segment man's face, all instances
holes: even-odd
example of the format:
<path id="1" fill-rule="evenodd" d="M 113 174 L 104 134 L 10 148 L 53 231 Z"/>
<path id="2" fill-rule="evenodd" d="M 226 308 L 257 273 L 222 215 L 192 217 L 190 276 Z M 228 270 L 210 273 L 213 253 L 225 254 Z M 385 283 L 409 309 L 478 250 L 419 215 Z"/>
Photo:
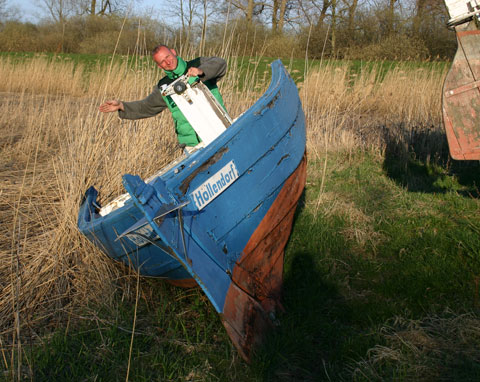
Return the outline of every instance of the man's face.
<path id="1" fill-rule="evenodd" d="M 170 49 L 163 46 L 153 57 L 153 59 L 157 65 L 159 67 L 164 70 L 173 71 L 177 66 L 178 61 L 176 55 L 177 57 L 175 49 Z"/>

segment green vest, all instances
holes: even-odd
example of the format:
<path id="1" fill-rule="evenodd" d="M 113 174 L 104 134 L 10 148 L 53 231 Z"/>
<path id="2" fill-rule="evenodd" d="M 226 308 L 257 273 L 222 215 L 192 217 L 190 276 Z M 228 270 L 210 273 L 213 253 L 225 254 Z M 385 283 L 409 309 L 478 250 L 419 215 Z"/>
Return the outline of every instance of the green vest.
<path id="1" fill-rule="evenodd" d="M 196 146 L 201 140 L 181 111 L 170 96 L 162 96 L 172 114 L 175 126 L 175 129 L 179 143 L 189 146 Z M 185 74 L 190 66 L 188 65 L 192 62 L 187 63 L 180 57 L 177 56 L 178 63 L 176 68 L 172 71 L 164 71 L 169 79 L 173 80 Z M 210 90 L 223 108 L 225 109 L 224 103 L 217 86 L 215 79 L 203 82 Z"/>

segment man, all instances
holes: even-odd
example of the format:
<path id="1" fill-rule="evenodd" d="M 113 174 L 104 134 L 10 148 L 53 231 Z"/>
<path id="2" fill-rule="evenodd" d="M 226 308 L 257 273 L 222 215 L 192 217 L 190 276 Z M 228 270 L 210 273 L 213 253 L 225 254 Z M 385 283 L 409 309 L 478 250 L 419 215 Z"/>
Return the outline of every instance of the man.
<path id="1" fill-rule="evenodd" d="M 160 87 L 165 84 L 170 84 L 177 78 L 185 74 L 192 76 L 198 76 L 201 81 L 208 87 L 223 107 L 225 107 L 217 86 L 217 81 L 225 75 L 226 69 L 226 61 L 217 57 L 200 57 L 187 62 L 177 55 L 176 51 L 164 45 L 159 45 L 152 52 L 152 57 L 157 66 L 165 71 L 166 76 L 160 80 L 153 90 L 151 94 L 142 100 L 130 102 L 125 102 L 117 100 L 111 100 L 107 101 L 100 106 L 99 110 L 104 113 L 118 111 L 120 118 L 133 120 L 155 116 L 166 108 L 170 109 L 175 125 L 175 129 L 179 143 L 188 147 L 195 146 L 201 141 L 190 124 L 173 101 L 170 96 L 163 97 L 160 92 Z"/>

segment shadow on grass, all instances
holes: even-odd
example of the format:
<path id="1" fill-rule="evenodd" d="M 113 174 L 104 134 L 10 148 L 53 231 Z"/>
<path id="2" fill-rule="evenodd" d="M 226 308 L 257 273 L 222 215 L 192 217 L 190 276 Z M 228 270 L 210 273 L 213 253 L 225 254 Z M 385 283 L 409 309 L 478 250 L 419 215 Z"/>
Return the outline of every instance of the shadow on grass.
<path id="1" fill-rule="evenodd" d="M 280 325 L 268 335 L 264 345 L 254 356 L 252 367 L 259 381 L 277 381 L 406 380 L 404 368 L 424 367 L 423 359 L 406 359 L 404 350 L 391 355 L 400 357 L 400 361 L 393 361 L 385 367 L 375 363 L 375 358 L 370 358 L 371 349 L 382 349 L 388 345 L 388 340 L 381 328 L 398 317 L 412 320 L 441 313 L 446 307 L 461 312 L 472 309 L 472 273 L 477 274 L 478 232 L 476 220 L 463 222 L 463 216 L 455 217 L 459 222 L 448 221 L 448 225 L 441 219 L 460 206 L 467 215 L 476 208 L 476 201 L 465 201 L 455 195 L 451 198 L 424 198 L 420 195 L 413 195 L 412 200 L 432 200 L 427 208 L 441 212 L 437 215 L 411 218 L 408 213 L 412 204 L 395 204 L 394 185 L 384 183 L 384 174 L 378 171 L 377 163 L 366 156 L 357 168 L 347 167 L 330 177 L 325 189 L 346 201 L 355 200 L 359 209 L 374 221 L 372 231 L 365 231 L 368 235 L 381 232 L 381 241 L 360 246 L 348 236 L 350 223 L 343 209 L 333 210 L 326 206 L 328 213 L 316 218 L 308 208 L 296 217 L 294 229 L 286 250 L 284 288 L 284 313 L 279 317 Z M 406 150 L 403 162 L 400 147 L 391 145 L 383 168 L 393 180 L 417 192 L 447 192 L 455 188 L 466 194 L 469 188 L 476 190 L 478 175 L 460 172 L 449 162 L 448 155 L 427 158 L 429 137 L 424 136 L 424 150 L 417 146 L 417 152 Z M 432 371 L 440 364 L 447 365 L 444 374 L 453 372 L 462 355 L 458 353 L 453 355 L 447 351 L 441 354 L 450 360 L 433 363 Z M 370 379 L 357 370 L 366 359 L 377 377 Z M 368 182 L 357 182 L 355 189 L 348 184 L 359 167 L 360 179 L 368 178 Z M 443 176 L 446 180 L 453 178 L 452 187 L 444 189 L 439 182 Z M 307 194 L 317 195 L 319 185 L 309 183 Z M 476 369 L 469 365 L 465 375 L 474 375 Z M 431 343 L 434 351 L 441 349 L 435 343 L 439 338 L 434 338 Z M 401 163 L 407 163 L 407 171 L 402 173 Z"/>
<path id="2" fill-rule="evenodd" d="M 354 312 L 338 292 L 337 287 L 323 276 L 316 263 L 314 254 L 306 251 L 293 252 L 289 257 L 290 265 L 284 281 L 284 300 L 285 312 L 280 318 L 280 326 L 270 332 L 263 347 L 257 352 L 253 367 L 259 369 L 257 375 L 262 375 L 263 381 L 309 381 L 328 380 L 333 376 L 338 376 L 342 371 L 339 366 L 345 367 L 342 363 L 350 345 L 349 341 L 353 329 L 351 325 L 354 318 Z"/>
<path id="3" fill-rule="evenodd" d="M 437 130 L 415 129 L 409 130 L 400 128 L 400 134 L 397 130 L 394 134 L 388 129 L 385 137 L 386 147 L 383 168 L 387 176 L 411 192 L 437 193 L 443 193 L 454 191 L 461 195 L 478 198 L 480 194 L 480 161 L 456 161 L 450 157 L 445 133 Z"/>
<path id="4" fill-rule="evenodd" d="M 337 264 L 335 259 L 341 259 L 350 251 L 343 239 L 336 231 L 331 232 L 331 227 L 314 220 L 308 213 L 303 213 L 306 208 L 306 189 L 300 197 L 295 215 L 292 234 L 287 245 L 285 255 L 283 293 L 283 303 L 285 310 L 279 317 L 279 326 L 270 331 L 265 338 L 263 346 L 257 349 L 252 361 L 252 371 L 261 381 L 329 381 L 341 378 L 350 379 L 351 375 L 346 364 L 365 352 L 372 344 L 368 338 L 357 342 L 358 323 L 366 317 L 356 311 L 352 304 L 343 297 L 338 288 L 338 278 L 329 279 Z"/>

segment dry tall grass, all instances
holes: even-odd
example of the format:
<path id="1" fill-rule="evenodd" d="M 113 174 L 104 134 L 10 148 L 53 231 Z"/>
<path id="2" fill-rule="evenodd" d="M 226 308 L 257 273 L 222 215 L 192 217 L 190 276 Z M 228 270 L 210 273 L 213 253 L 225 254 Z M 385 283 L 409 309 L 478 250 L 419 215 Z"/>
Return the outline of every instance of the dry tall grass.
<path id="1" fill-rule="evenodd" d="M 341 65 L 328 64 L 320 70 L 311 71 L 301 87 L 301 95 L 308 122 L 308 147 L 309 155 L 315 155 L 328 149 L 351 149 L 355 147 L 372 147 L 384 149 L 387 141 L 396 140 L 398 144 L 411 145 L 415 135 L 421 132 L 436 135 L 443 135 L 441 116 L 441 92 L 445 70 L 435 67 L 429 70 L 421 68 L 413 69 L 400 65 L 389 71 L 382 77 L 380 64 L 370 67 L 366 66 L 359 74 L 352 73 L 346 63 Z M 442 146 L 444 140 L 437 139 L 431 145 Z"/>
<path id="2" fill-rule="evenodd" d="M 480 358 L 478 348 L 478 342 L 480 338 L 480 331 L 478 317 L 473 314 L 466 314 L 458 315 L 447 311 L 441 316 L 434 315 L 421 320 L 412 320 L 399 317 L 392 319 L 388 325 L 381 328 L 380 333 L 385 341 L 385 345 L 377 345 L 369 351 L 366 357 L 355 365 L 351 372 L 358 380 L 381 381 L 386 379 L 411 381 L 415 380 L 430 381 L 443 381 L 462 380 L 462 362 L 480 363 Z M 473 376 L 466 375 L 463 380 L 469 380 Z"/>
<path id="3" fill-rule="evenodd" d="M 135 71 L 119 65 L 85 75 L 80 67 L 75 70 L 71 62 L 48 63 L 45 59 L 40 58 L 21 64 L 6 61 L 0 62 L 0 77 L 7 79 L 0 84 L 0 102 L 2 110 L 0 117 L 0 176 L 2 183 L 0 194 L 0 277 L 2 288 L 0 295 L 0 333 L 4 344 L 19 344 L 41 328 L 52 328 L 75 307 L 85 307 L 92 301 L 108 304 L 118 282 L 125 274 L 79 234 L 76 225 L 78 209 L 83 193 L 91 184 L 100 189 L 102 202 L 124 192 L 120 178 L 125 172 L 147 177 L 160 169 L 179 153 L 169 113 L 162 113 L 156 118 L 137 122 L 121 121 L 114 115 L 100 115 L 98 105 L 105 99 L 114 98 L 126 100 L 141 99 L 149 93 L 160 75 L 156 69 Z M 239 74 L 232 70 L 223 82 L 224 97 L 232 115 L 237 115 L 251 105 L 255 98 L 248 94 L 248 98 L 234 90 Z"/>
<path id="4" fill-rule="evenodd" d="M 84 191 L 93 184 L 101 191 L 102 203 L 122 192 L 121 175 L 132 172 L 146 178 L 179 154 L 169 113 L 163 113 L 156 118 L 133 122 L 121 121 L 114 115 L 99 115 L 98 105 L 107 98 L 129 100 L 142 98 L 148 94 L 160 75 L 157 69 L 135 71 L 121 65 L 95 71 L 86 76 L 81 67 L 74 68 L 73 63 L 49 63 L 40 58 L 22 64 L 5 61 L 0 62 L 0 102 L 2 110 L 0 117 L 0 177 L 2 186 L 0 192 L 0 281 L 0 333 L 3 346 L 21 346 L 27 336 L 37 335 L 43 329 L 53 328 L 73 310 L 87 306 L 91 302 L 109 304 L 120 279 L 126 275 L 126 271 L 114 266 L 76 230 L 78 208 Z M 392 70 L 382 82 L 377 81 L 377 70 L 365 71 L 356 77 L 349 76 L 347 66 L 328 66 L 320 71 L 311 72 L 300 89 L 308 125 L 308 149 L 312 159 L 321 151 L 377 144 L 381 141 L 378 126 L 405 124 L 427 128 L 438 127 L 440 119 L 440 103 L 441 73 L 422 70 L 410 71 Z M 230 59 L 230 71 L 220 86 L 230 113 L 235 117 L 253 103 L 267 84 L 255 80 L 255 73 L 248 73 L 246 90 L 240 94 L 236 89 L 242 73 L 234 69 L 236 60 L 232 55 Z"/>

